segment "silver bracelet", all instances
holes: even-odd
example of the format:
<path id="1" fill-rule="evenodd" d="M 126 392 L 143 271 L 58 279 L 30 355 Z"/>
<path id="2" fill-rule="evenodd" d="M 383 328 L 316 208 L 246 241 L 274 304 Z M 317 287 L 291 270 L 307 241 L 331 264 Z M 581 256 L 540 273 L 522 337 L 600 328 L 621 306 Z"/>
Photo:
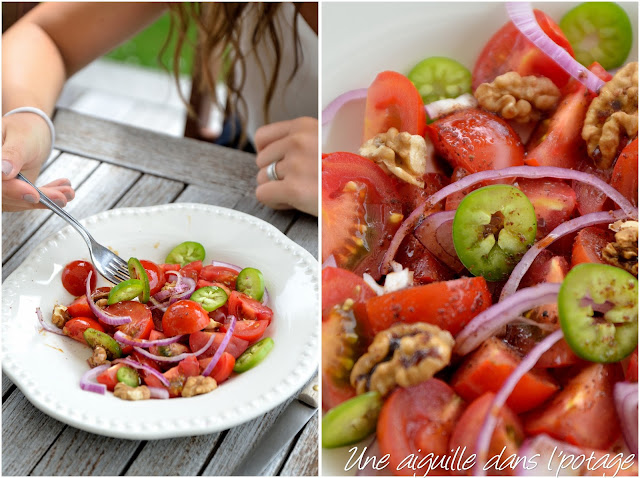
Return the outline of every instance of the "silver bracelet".
<path id="1" fill-rule="evenodd" d="M 47 124 L 49 128 L 51 137 L 51 144 L 49 153 L 47 159 L 51 154 L 53 152 L 55 139 L 55 129 L 53 124 L 51 120 L 46 113 L 38 108 L 32 107 L 19 107 L 8 112 L 3 115 L 4 117 L 9 116 L 16 113 L 21 113 L 26 112 L 35 114 L 41 117 Z"/>

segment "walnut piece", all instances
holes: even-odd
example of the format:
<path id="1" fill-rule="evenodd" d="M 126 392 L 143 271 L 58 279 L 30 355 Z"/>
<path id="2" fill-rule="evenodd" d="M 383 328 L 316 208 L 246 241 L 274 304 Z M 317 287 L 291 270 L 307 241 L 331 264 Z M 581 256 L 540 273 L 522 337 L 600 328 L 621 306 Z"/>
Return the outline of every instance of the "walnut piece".
<path id="1" fill-rule="evenodd" d="M 522 77 L 518 72 L 508 72 L 499 76 L 491 83 L 481 83 L 474 92 L 480 106 L 487 110 L 498 114 L 506 119 L 512 119 L 520 123 L 525 123 L 539 120 L 548 112 L 555 109 L 561 96 L 560 90 L 551 80 L 545 77 L 527 76 Z"/>
<path id="2" fill-rule="evenodd" d="M 367 352 L 359 358 L 353 368 L 350 378 L 351 383 L 359 394 L 376 389 L 383 397 L 397 386 L 406 387 L 418 384 L 431 378 L 439 371 L 449 364 L 454 341 L 450 333 L 442 330 L 435 325 L 420 322 L 411 324 L 398 323 L 386 330 L 377 334 Z"/>
<path id="3" fill-rule="evenodd" d="M 616 158 L 621 139 L 625 135 L 629 138 L 637 137 L 638 125 L 638 62 L 632 62 L 620 69 L 609 82 L 602 87 L 598 95 L 591 103 L 588 109 L 582 131 L 582 137 L 587 144 L 588 155 L 594 160 L 597 167 L 601 169 L 608 169 Z"/>
<path id="4" fill-rule="evenodd" d="M 163 286 L 161 290 L 167 290 L 175 288 L 176 282 L 177 281 L 172 281 L 174 282 L 168 282 Z"/>
<path id="5" fill-rule="evenodd" d="M 207 377 L 201 375 L 195 376 L 188 377 L 183 387 L 182 392 L 182 397 L 191 397 L 193 396 L 207 393 L 217 388 L 217 384 L 216 380 L 211 377 Z"/>
<path id="6" fill-rule="evenodd" d="M 58 327 L 62 329 L 66 323 L 71 317 L 66 307 L 62 305 L 55 305 L 53 310 L 52 317 L 52 323 Z"/>
<path id="7" fill-rule="evenodd" d="M 107 359 L 107 353 L 104 347 L 97 345 L 93 350 L 93 355 L 87 361 L 91 368 L 110 363 Z"/>
<path id="8" fill-rule="evenodd" d="M 209 323 L 203 330 L 209 331 L 218 329 L 219 327 L 223 325 L 222 323 L 218 322 L 213 319 L 210 319 Z"/>
<path id="9" fill-rule="evenodd" d="M 148 387 L 144 385 L 140 386 L 134 387 L 129 386 L 122 382 L 118 382 L 114 389 L 114 396 L 121 399 L 133 401 L 150 399 L 151 393 Z"/>
<path id="10" fill-rule="evenodd" d="M 617 221 L 608 227 L 615 232 L 615 242 L 607 244 L 602 251 L 602 257 L 609 264 L 622 268 L 637 277 L 638 275 L 638 221 Z"/>
<path id="11" fill-rule="evenodd" d="M 395 128 L 391 128 L 385 133 L 380 133 L 362 145 L 359 151 L 360 155 L 383 165 L 390 173 L 411 184 L 424 188 L 422 177 L 426 172 L 427 164 L 427 158 L 433 158 L 435 150 L 430 141 L 419 135 L 412 135 L 406 131 L 401 133 Z"/>

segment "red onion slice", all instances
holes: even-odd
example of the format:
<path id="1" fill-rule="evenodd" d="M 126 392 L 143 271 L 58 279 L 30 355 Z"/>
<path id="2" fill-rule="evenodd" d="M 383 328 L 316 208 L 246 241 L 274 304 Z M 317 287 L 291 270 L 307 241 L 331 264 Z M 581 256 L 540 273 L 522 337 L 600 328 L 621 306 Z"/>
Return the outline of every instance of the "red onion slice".
<path id="1" fill-rule="evenodd" d="M 570 75 L 583 84 L 591 91 L 597 94 L 602 86 L 605 84 L 602 80 L 573 58 L 569 53 L 554 42 L 542 29 L 538 24 L 531 6 L 529 2 L 507 2 L 506 7 L 509 16 L 513 23 L 520 32 L 537 47 L 554 61 Z"/>
<path id="2" fill-rule="evenodd" d="M 615 404 L 624 440 L 630 451 L 637 456 L 638 452 L 638 404 L 639 400 L 638 393 L 638 383 L 623 382 L 619 382 L 614 385 L 614 396 Z"/>
<path id="3" fill-rule="evenodd" d="M 167 309 L 169 305 L 168 303 L 164 303 L 157 301 L 154 297 L 150 297 L 150 301 L 153 305 L 149 307 L 152 311 L 154 309 L 158 309 L 162 311 L 162 312 L 166 312 Z"/>
<path id="4" fill-rule="evenodd" d="M 148 348 L 152 346 L 165 346 L 179 341 L 185 335 L 179 335 L 172 337 L 165 338 L 156 340 L 150 340 L 134 339 L 119 330 L 114 333 L 114 338 L 119 342 L 126 345 L 137 346 L 143 348 Z"/>
<path id="5" fill-rule="evenodd" d="M 424 247 L 452 270 L 458 273 L 462 272 L 465 268 L 459 259 L 455 250 L 452 237 L 452 226 L 456 210 L 433 213 L 424 219 L 415 229 L 414 234 Z"/>
<path id="6" fill-rule="evenodd" d="M 322 269 L 324 269 L 327 267 L 331 267 L 338 268 L 337 263 L 334 255 L 332 254 L 326 259 L 322 265 Z"/>
<path id="7" fill-rule="evenodd" d="M 189 353 L 187 352 L 171 357 L 166 357 L 153 354 L 146 350 L 137 346 L 132 347 L 141 354 L 151 359 L 161 362 L 178 362 L 190 356 L 196 357 L 202 354 L 212 345 L 215 338 L 215 334 L 211 334 L 211 336 L 205 345 L 200 349 L 198 351 Z"/>
<path id="8" fill-rule="evenodd" d="M 265 286 L 263 296 L 261 302 L 263 305 L 267 305 L 268 306 L 270 298 L 270 295 L 266 287 Z"/>
<path id="9" fill-rule="evenodd" d="M 147 386 L 150 392 L 150 398 L 155 399 L 169 399 L 169 392 L 167 389 L 159 387 L 153 387 Z"/>
<path id="10" fill-rule="evenodd" d="M 335 116 L 341 108 L 351 101 L 357 100 L 366 99 L 368 88 L 361 88 L 359 89 L 352 90 L 342 94 L 333 100 L 322 112 L 322 125 L 325 126 L 332 122 Z"/>
<path id="11" fill-rule="evenodd" d="M 492 436 L 500 414 L 500 411 L 522 377 L 533 368 L 543 354 L 547 351 L 557 342 L 563 337 L 563 331 L 559 329 L 546 337 L 533 348 L 522 360 L 503 384 L 492 401 L 477 438 L 475 446 L 477 458 L 473 471 L 475 476 L 485 476 L 485 472 L 484 467 L 487 461 L 487 456 Z"/>
<path id="12" fill-rule="evenodd" d="M 211 265 L 218 267 L 224 267 L 235 270 L 237 272 L 241 272 L 242 268 L 234 264 L 229 263 L 220 261 L 214 261 L 216 260 L 212 261 Z"/>
<path id="13" fill-rule="evenodd" d="M 434 206 L 454 193 L 462 191 L 470 187 L 483 182 L 515 177 L 530 178 L 553 178 L 573 180 L 588 184 L 603 192 L 617 204 L 623 210 L 627 217 L 637 219 L 638 211 L 620 192 L 602 180 L 590 174 L 564 168 L 548 166 L 516 166 L 502 169 L 477 172 L 464 177 L 446 186 L 428 198 L 413 211 L 401 225 L 390 243 L 381 265 L 381 272 L 387 274 L 389 266 L 405 236 L 416 226 L 422 217 L 431 214 Z"/>
<path id="14" fill-rule="evenodd" d="M 106 370 L 111 366 L 106 364 L 95 367 L 89 370 L 83 374 L 80 380 L 80 386 L 82 390 L 89 391 L 95 393 L 104 394 L 107 388 L 104 384 L 94 382 L 95 378 L 101 373 Z"/>
<path id="15" fill-rule="evenodd" d="M 520 447 L 518 451 L 518 456 L 527 459 L 520 462 L 514 471 L 516 476 L 542 476 L 541 469 L 548 473 L 553 469 L 560 469 L 560 464 L 567 465 L 561 462 L 562 458 L 568 454 L 576 456 L 585 455 L 585 450 L 561 441 L 556 440 L 545 434 L 541 434 L 525 440 Z M 578 473 L 582 470 L 575 470 Z M 532 462 L 536 466 L 531 466 Z"/>
<path id="16" fill-rule="evenodd" d="M 116 326 L 126 324 L 132 322 L 132 318 L 129 316 L 116 316 L 108 313 L 96 306 L 93 297 L 90 287 L 90 279 L 93 272 L 94 271 L 90 271 L 87 277 L 86 284 L 86 295 L 88 304 L 90 308 L 96 317 L 101 321 L 106 324 Z"/>
<path id="17" fill-rule="evenodd" d="M 509 278 L 503 288 L 500 297 L 500 301 L 504 300 L 516 291 L 522 279 L 539 253 L 558 239 L 566 235 L 580 230 L 586 227 L 598 224 L 610 223 L 626 217 L 625 213 L 621 210 L 610 212 L 599 212 L 587 214 L 583 216 L 569 220 L 557 227 L 544 238 L 537 242 L 527 251 L 513 270 Z"/>
<path id="18" fill-rule="evenodd" d="M 123 358 L 121 359 L 117 359 L 113 361 L 113 364 L 122 363 L 126 365 L 130 366 L 134 368 L 143 370 L 148 373 L 155 376 L 165 386 L 169 387 L 170 383 L 168 379 L 160 372 L 149 366 L 138 362 L 128 358 Z"/>
<path id="19" fill-rule="evenodd" d="M 203 376 L 207 377 L 211 372 L 218 362 L 230 341 L 234 331 L 237 320 L 234 315 L 230 315 L 230 323 L 224 337 L 214 355 L 209 363 L 202 373 Z"/>
<path id="20" fill-rule="evenodd" d="M 493 305 L 479 314 L 473 319 L 465 327 L 455 338 L 454 352 L 461 356 L 467 355 L 503 326 L 514 320 L 523 313 L 537 306 L 556 302 L 561 283 L 543 283 L 535 286 L 519 290 L 514 294 L 503 301 Z"/>
<path id="21" fill-rule="evenodd" d="M 36 309 L 36 314 L 40 324 L 42 328 L 43 329 L 48 332 L 53 333 L 57 335 L 65 336 L 67 335 L 62 332 L 62 330 L 52 325 L 50 325 L 44 321 L 43 315 L 40 308 L 38 306 Z"/>
<path id="22" fill-rule="evenodd" d="M 165 273 L 167 275 L 176 275 L 176 283 L 174 287 L 177 288 L 181 288 L 182 284 L 182 280 L 183 276 L 181 272 L 177 271 L 170 270 Z"/>

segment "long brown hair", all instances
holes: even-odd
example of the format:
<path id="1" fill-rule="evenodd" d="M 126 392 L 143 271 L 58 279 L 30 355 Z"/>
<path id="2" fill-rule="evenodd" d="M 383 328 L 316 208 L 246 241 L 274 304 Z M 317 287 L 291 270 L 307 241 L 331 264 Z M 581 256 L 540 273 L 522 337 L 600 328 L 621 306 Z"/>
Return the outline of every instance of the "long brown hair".
<path id="1" fill-rule="evenodd" d="M 190 22 L 195 22 L 197 26 L 197 43 L 194 63 L 202 65 L 201 84 L 191 86 L 207 92 L 216 105 L 220 107 L 216 93 L 216 83 L 219 78 L 226 84 L 228 93 L 226 112 L 230 115 L 237 115 L 243 127 L 241 143 L 245 140 L 245 129 L 248 111 L 247 104 L 241 93 L 246 80 L 246 53 L 240 50 L 240 32 L 242 28 L 242 19 L 250 13 L 256 20 L 256 25 L 250 37 L 252 50 L 257 48 L 261 41 L 268 41 L 269 46 L 275 54 L 275 65 L 269 78 L 267 78 L 266 67 L 259 55 L 256 55 L 265 85 L 265 96 L 263 102 L 265 124 L 269 122 L 269 109 L 280 73 L 282 47 L 276 24 L 276 15 L 282 4 L 278 2 L 219 2 L 214 3 L 190 2 L 186 3 L 170 3 L 171 19 L 171 28 L 169 36 L 162 48 L 161 54 L 165 51 L 172 36 L 176 35 L 176 46 L 173 57 L 173 71 L 181 97 L 189 109 L 188 114 L 194 115 L 180 89 L 179 76 L 179 63 L 182 50 L 188 42 L 187 32 Z M 295 8 L 292 33 L 295 47 L 294 66 L 287 79 L 289 83 L 299 68 L 302 58 L 302 54 L 298 30 L 298 16 L 300 5 L 294 3 Z"/>

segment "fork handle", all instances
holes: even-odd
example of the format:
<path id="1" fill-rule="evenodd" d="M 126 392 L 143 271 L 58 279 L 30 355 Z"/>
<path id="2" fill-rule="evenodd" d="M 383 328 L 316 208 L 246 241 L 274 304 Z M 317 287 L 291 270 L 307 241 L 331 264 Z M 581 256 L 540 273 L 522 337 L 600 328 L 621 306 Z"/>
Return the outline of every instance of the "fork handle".
<path id="1" fill-rule="evenodd" d="M 91 247 L 91 243 L 95 242 L 93 238 L 85 228 L 72 216 L 53 202 L 53 201 L 36 186 L 27 179 L 22 173 L 18 173 L 17 178 L 27 183 L 37 190 L 40 196 L 40 202 L 59 216 L 75 228 L 81 235 L 89 247 Z"/>

